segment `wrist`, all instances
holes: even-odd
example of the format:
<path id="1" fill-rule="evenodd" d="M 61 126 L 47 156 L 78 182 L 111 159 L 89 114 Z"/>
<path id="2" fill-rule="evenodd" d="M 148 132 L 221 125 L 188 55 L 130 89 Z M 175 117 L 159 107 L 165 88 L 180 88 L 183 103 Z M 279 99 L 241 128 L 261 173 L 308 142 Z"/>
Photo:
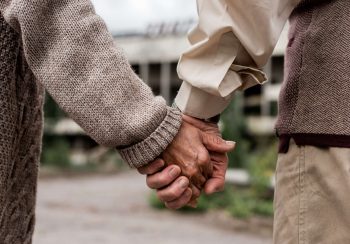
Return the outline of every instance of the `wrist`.
<path id="1" fill-rule="evenodd" d="M 215 116 L 207 119 L 205 119 L 202 121 L 209 123 L 218 124 L 220 120 L 221 115 L 219 114 Z"/>
<path id="2" fill-rule="evenodd" d="M 207 119 L 199 119 L 201 120 L 207 123 L 211 123 L 216 124 L 220 121 L 221 114 L 219 114 L 217 115 Z M 173 102 L 172 107 L 178 109 L 179 109 L 176 104 L 177 103 Z M 200 118 L 196 118 L 198 119 Z"/>

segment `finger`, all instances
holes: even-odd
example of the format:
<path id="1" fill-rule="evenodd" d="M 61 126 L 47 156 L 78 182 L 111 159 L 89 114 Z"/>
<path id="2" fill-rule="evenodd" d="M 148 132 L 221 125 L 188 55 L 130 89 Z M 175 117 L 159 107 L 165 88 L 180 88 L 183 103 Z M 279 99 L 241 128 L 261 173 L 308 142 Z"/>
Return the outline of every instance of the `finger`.
<path id="1" fill-rule="evenodd" d="M 198 203 L 197 199 L 199 198 L 201 194 L 201 190 L 197 188 L 197 187 L 192 184 L 191 186 L 190 184 L 191 191 L 192 189 L 192 196 L 190 201 L 187 205 L 190 207 L 195 208 L 197 207 Z"/>
<path id="2" fill-rule="evenodd" d="M 203 173 L 202 173 L 205 179 L 210 179 L 212 177 L 213 171 L 213 165 L 210 161 L 208 164 L 202 165 L 202 169 Z"/>
<path id="3" fill-rule="evenodd" d="M 185 177 L 179 177 L 177 180 L 167 187 L 163 189 L 157 191 L 157 195 L 160 200 L 164 202 L 170 202 L 175 200 L 179 198 L 189 186 L 189 180 Z"/>
<path id="4" fill-rule="evenodd" d="M 205 179 L 209 179 L 212 175 L 213 169 L 211 161 L 211 158 L 208 151 L 205 147 L 201 146 L 201 150 L 199 147 L 197 157 L 197 161 L 201 170 L 201 172 Z M 200 186 L 202 186 L 201 184 Z"/>
<path id="5" fill-rule="evenodd" d="M 228 159 L 226 155 L 224 154 L 213 154 L 212 159 L 214 171 L 213 169 L 213 176 L 205 183 L 204 190 L 206 194 L 211 194 L 216 192 L 223 191 L 225 184 L 225 175 L 227 170 L 228 164 Z"/>
<path id="6" fill-rule="evenodd" d="M 195 175 L 190 178 L 190 182 L 196 187 L 199 189 L 203 189 L 202 188 L 206 182 L 207 180 L 202 174 L 198 174 L 196 175 Z"/>
<path id="7" fill-rule="evenodd" d="M 211 151 L 221 153 L 226 153 L 233 150 L 235 147 L 235 145 L 236 143 L 232 141 L 226 141 L 221 138 L 221 137 L 211 134 L 203 132 L 201 132 L 203 143 L 208 150 Z"/>
<path id="8" fill-rule="evenodd" d="M 164 167 L 165 163 L 164 160 L 160 159 L 156 159 L 156 160 L 149 164 L 143 167 L 137 169 L 140 174 L 144 175 L 148 175 L 153 174 L 160 171 Z"/>
<path id="9" fill-rule="evenodd" d="M 197 199 L 201 194 L 201 190 L 192 184 L 191 183 L 190 187 L 192 191 L 192 199 Z"/>
<path id="10" fill-rule="evenodd" d="M 168 202 L 165 203 L 166 207 L 170 209 L 178 209 L 187 205 L 191 198 L 192 192 L 188 187 L 183 194 L 179 198 L 174 201 Z"/>
<path id="11" fill-rule="evenodd" d="M 149 188 L 150 187 L 152 189 L 159 189 L 165 187 L 174 181 L 180 175 L 181 171 L 181 170 L 178 166 L 174 165 L 171 165 L 164 169 L 160 172 L 152 175 L 148 175 L 146 179 L 146 182 Z"/>

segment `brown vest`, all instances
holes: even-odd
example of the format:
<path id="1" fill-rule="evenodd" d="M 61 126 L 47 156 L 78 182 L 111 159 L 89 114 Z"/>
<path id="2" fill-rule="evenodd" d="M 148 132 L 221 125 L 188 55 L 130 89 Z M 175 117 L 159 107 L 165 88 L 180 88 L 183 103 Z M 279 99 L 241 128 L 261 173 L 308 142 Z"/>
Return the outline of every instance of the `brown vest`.
<path id="1" fill-rule="evenodd" d="M 289 44 L 287 48 L 285 67 L 285 79 L 280 97 L 278 122 L 276 126 L 277 132 L 281 139 L 280 152 L 288 151 L 288 142 L 290 138 L 294 139 L 298 145 L 306 145 L 340 147 L 350 147 L 350 74 L 349 70 L 350 58 L 350 52 L 349 48 L 350 42 L 350 0 L 334 0 L 332 1 L 304 1 L 295 9 L 290 18 Z"/>

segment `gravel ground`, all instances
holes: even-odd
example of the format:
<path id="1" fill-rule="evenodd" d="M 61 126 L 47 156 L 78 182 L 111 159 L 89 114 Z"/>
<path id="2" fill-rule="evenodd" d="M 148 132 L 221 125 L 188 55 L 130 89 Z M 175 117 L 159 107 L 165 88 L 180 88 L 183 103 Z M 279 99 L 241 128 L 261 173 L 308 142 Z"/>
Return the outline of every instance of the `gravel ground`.
<path id="1" fill-rule="evenodd" d="M 224 244 L 265 244 L 272 243 L 270 239 L 240 232 L 224 225 L 211 215 L 181 214 L 169 211 L 159 211 L 151 209 L 148 205 L 147 199 L 149 192 L 145 185 L 145 179 L 133 171 L 111 176 L 98 176 L 70 178 L 43 179 L 39 181 L 36 230 L 33 244 L 125 244 L 176 244 L 180 243 L 193 244 L 219 243 Z"/>

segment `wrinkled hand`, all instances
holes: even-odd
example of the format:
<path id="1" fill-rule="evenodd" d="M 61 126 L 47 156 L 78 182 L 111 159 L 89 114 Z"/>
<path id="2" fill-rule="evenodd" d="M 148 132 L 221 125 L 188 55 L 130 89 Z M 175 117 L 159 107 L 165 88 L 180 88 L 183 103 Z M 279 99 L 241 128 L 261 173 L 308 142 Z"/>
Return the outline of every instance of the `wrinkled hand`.
<path id="1" fill-rule="evenodd" d="M 202 188 L 205 183 L 212 175 L 213 169 L 210 161 L 210 157 L 206 147 L 217 147 L 217 145 L 212 144 L 218 139 L 210 137 L 218 137 L 215 135 L 209 135 L 189 123 L 184 120 L 179 131 L 172 142 L 161 155 L 164 161 L 166 166 L 175 165 L 172 167 L 168 167 L 169 171 L 167 175 L 178 173 L 185 177 L 177 180 L 181 182 L 189 188 L 186 193 L 192 196 L 193 204 L 195 204 L 194 200 L 199 197 Z M 158 189 L 162 187 L 160 183 L 164 180 L 163 175 L 168 171 L 162 172 L 147 178 L 147 183 L 150 188 L 154 189 Z M 173 201 L 172 197 L 162 196 L 168 194 L 166 189 L 165 191 L 158 191 L 158 194 L 161 200 L 165 202 L 169 205 L 169 202 Z M 185 189 L 178 189 L 176 194 L 184 193 Z M 138 170 L 143 174 L 143 168 Z"/>
<path id="2" fill-rule="evenodd" d="M 164 160 L 159 159 L 144 167 L 139 169 L 139 173 L 147 175 L 147 185 L 153 189 L 157 189 L 157 194 L 160 200 L 164 202 L 168 208 L 176 209 L 184 206 L 188 204 L 192 206 L 196 205 L 195 199 L 199 197 L 201 189 L 203 185 L 206 193 L 209 194 L 223 189 L 224 183 L 224 179 L 227 166 L 227 159 L 226 152 L 233 150 L 234 146 L 234 142 L 227 142 L 221 139 L 217 125 L 205 123 L 184 115 L 184 130 L 179 132 L 177 136 L 172 143 L 162 155 L 169 166 L 164 168 L 166 166 Z M 194 125 L 198 131 L 192 130 Z M 186 133 L 186 131 L 191 131 L 191 133 Z M 182 152 L 186 152 L 182 156 Z M 180 176 L 182 170 L 182 176 Z"/>
<path id="3" fill-rule="evenodd" d="M 228 161 L 227 152 L 233 150 L 235 146 L 235 142 L 227 142 L 223 140 L 217 124 L 211 123 L 206 123 L 200 120 L 193 118 L 189 116 L 183 115 L 183 120 L 191 124 L 206 133 L 213 136 L 210 137 L 210 139 L 215 140 L 212 144 L 220 145 L 224 142 L 227 144 L 231 145 L 231 150 L 224 150 L 224 148 L 215 147 L 217 148 L 209 147 L 206 148 L 209 150 L 210 155 L 210 159 L 213 166 L 213 172 L 212 176 L 205 184 L 204 189 L 206 194 L 210 194 L 224 190 L 225 180 L 225 176 L 227 169 L 228 165 Z"/>
<path id="4" fill-rule="evenodd" d="M 197 128 L 190 124 L 185 121 L 183 121 L 182 125 L 178 133 L 171 144 L 167 148 L 161 155 L 162 159 L 165 161 L 166 165 L 176 165 L 180 167 L 182 175 L 187 177 L 192 185 L 198 189 L 202 189 L 203 186 L 208 178 L 211 177 L 213 169 L 210 163 L 210 159 L 208 151 L 205 146 L 207 141 L 211 142 L 213 139 L 207 140 L 207 135 Z"/>

